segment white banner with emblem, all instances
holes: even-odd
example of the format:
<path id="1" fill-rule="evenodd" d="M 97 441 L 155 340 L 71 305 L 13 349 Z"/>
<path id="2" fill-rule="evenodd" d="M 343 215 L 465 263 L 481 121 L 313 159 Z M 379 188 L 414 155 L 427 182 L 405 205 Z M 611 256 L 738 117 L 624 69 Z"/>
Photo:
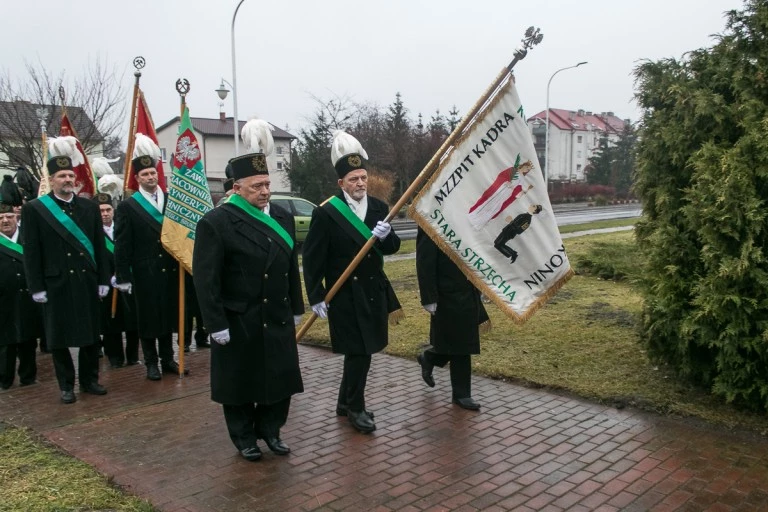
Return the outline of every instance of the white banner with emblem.
<path id="1" fill-rule="evenodd" d="M 419 225 L 462 270 L 478 289 L 518 323 L 524 322 L 556 292 L 573 274 L 560 236 L 524 113 L 513 80 L 508 80 L 458 139 L 413 201 L 408 213 Z"/>

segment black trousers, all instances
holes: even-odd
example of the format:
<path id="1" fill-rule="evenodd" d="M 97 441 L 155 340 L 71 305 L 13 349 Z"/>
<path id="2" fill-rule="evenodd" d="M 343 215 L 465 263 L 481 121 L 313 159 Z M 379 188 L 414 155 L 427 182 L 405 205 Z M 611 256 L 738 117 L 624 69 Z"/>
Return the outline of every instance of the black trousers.
<path id="1" fill-rule="evenodd" d="M 174 358 L 172 342 L 172 334 L 167 334 L 157 338 L 157 346 L 155 338 L 141 338 L 141 345 L 146 366 L 158 366 L 158 358 L 163 365 L 173 362 Z"/>
<path id="2" fill-rule="evenodd" d="M 362 412 L 365 408 L 365 398 L 364 396 L 367 378 L 371 363 L 372 355 L 345 355 L 343 373 L 339 389 L 338 404 L 343 406 L 346 405 L 352 412 Z"/>
<path id="3" fill-rule="evenodd" d="M 424 356 L 427 362 L 442 368 L 450 362 L 450 376 L 452 388 L 452 394 L 455 399 L 471 397 L 471 355 L 448 355 L 436 353 L 432 347 L 424 351 Z"/>
<path id="4" fill-rule="evenodd" d="M 81 386 L 87 386 L 98 383 L 99 363 L 100 346 L 95 342 L 93 345 L 79 348 L 78 359 L 78 376 Z M 73 362 L 69 348 L 50 349 L 53 359 L 55 371 L 60 390 L 74 390 L 75 376 L 75 371 Z"/>
<path id="5" fill-rule="evenodd" d="M 139 358 L 139 340 L 138 331 L 134 330 L 125 332 L 125 338 L 126 340 L 125 347 L 123 347 L 123 335 L 119 332 L 112 332 L 103 335 L 103 341 L 105 353 L 111 363 L 115 363 L 124 364 L 126 361 L 130 363 L 137 362 Z"/>
<path id="6" fill-rule="evenodd" d="M 17 357 L 19 362 L 18 373 L 21 385 L 26 385 L 34 383 L 37 375 L 36 357 L 37 341 L 35 338 L 21 343 L 8 345 L 0 346 L 0 387 L 5 388 L 10 388 L 13 384 L 15 378 Z"/>
<path id="7" fill-rule="evenodd" d="M 256 440 L 271 437 L 279 437 L 280 428 L 286 423 L 290 406 L 291 397 L 273 404 L 259 404 L 249 403 L 238 405 L 223 405 L 223 409 L 226 423 L 231 440 L 238 450 L 256 446 Z"/>

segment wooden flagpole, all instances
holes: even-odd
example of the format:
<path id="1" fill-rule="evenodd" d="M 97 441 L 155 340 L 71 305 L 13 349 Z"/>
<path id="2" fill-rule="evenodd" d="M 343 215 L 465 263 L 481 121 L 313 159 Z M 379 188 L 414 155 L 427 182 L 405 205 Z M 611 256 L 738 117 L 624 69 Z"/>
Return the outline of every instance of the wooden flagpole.
<path id="1" fill-rule="evenodd" d="M 427 178 L 434 172 L 443 156 L 453 145 L 463 132 L 473 124 L 477 115 L 491 98 L 496 91 L 511 75 L 515 65 L 526 56 L 529 49 L 541 42 L 543 35 L 533 27 L 528 27 L 523 41 L 523 47 L 516 50 L 512 62 L 502 69 L 492 83 L 464 117 L 392 208 L 383 222 L 389 222 L 421 187 Z M 373 235 L 361 249 L 342 274 L 327 293 L 323 302 L 328 304 L 372 248 L 377 239 Z M 296 337 L 297 342 L 304 336 L 318 316 L 313 312 L 297 332 Z"/>
<path id="2" fill-rule="evenodd" d="M 185 283 L 186 271 L 180 260 L 178 260 L 179 268 L 179 301 L 178 339 L 179 353 L 179 378 L 182 379 L 184 374 L 185 325 Z M 190 89 L 189 82 L 185 79 L 178 79 L 176 83 L 176 89 L 179 94 L 181 99 L 180 108 L 180 124 L 186 107 L 185 98 Z M 166 197 L 166 206 L 168 202 L 168 197 Z"/>
<path id="3" fill-rule="evenodd" d="M 135 79 L 129 122 L 129 128 L 128 141 L 124 165 L 124 179 L 123 198 L 126 198 L 127 187 L 129 181 L 133 149 L 135 144 L 136 124 L 138 98 L 140 91 L 139 83 L 141 76 L 141 70 L 146 64 L 143 57 L 139 56 L 133 59 L 133 64 L 136 69 L 134 73 Z M 112 296 L 111 313 L 111 318 L 115 318 L 117 309 L 118 299 L 118 290 L 115 288 Z"/>

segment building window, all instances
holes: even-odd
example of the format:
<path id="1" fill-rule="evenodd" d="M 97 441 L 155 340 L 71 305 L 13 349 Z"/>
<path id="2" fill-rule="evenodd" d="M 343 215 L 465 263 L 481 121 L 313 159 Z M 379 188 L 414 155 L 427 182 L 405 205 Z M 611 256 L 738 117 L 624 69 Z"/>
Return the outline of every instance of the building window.
<path id="1" fill-rule="evenodd" d="M 577 143 L 582 143 L 582 136 L 580 135 L 578 136 L 577 137 Z"/>
<path id="2" fill-rule="evenodd" d="M 276 149 L 276 154 L 278 155 L 282 155 L 283 153 L 283 147 L 281 146 L 277 146 Z"/>
<path id="3" fill-rule="evenodd" d="M 580 171 L 582 169 L 582 165 L 581 164 L 577 164 L 576 169 L 578 171 Z"/>
<path id="4" fill-rule="evenodd" d="M 167 162 L 166 153 L 166 148 L 160 148 L 161 156 L 161 161 L 163 162 Z"/>
<path id="5" fill-rule="evenodd" d="M 277 169 L 279 170 L 283 170 L 283 162 L 277 162 Z"/>
<path id="6" fill-rule="evenodd" d="M 578 150 L 580 151 L 577 151 L 577 158 L 582 158 L 582 151 Z"/>

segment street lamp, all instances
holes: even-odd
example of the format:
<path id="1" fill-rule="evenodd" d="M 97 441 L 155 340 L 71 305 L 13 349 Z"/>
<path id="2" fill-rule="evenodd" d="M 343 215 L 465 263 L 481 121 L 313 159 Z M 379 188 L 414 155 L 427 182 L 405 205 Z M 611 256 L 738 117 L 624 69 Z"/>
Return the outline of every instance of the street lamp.
<path id="1" fill-rule="evenodd" d="M 224 104 L 223 102 L 226 98 L 230 90 L 225 87 L 225 84 L 229 85 L 234 91 L 234 87 L 222 77 L 220 86 L 215 91 L 222 102 L 219 104 L 222 108 Z M 238 126 L 236 123 L 233 130 L 234 134 L 235 144 L 235 151 L 237 156 L 238 144 Z M 235 104 L 235 112 L 233 122 L 237 123 L 237 113 L 236 102 Z"/>
<path id="2" fill-rule="evenodd" d="M 544 171 L 546 188 L 548 193 L 549 169 L 548 171 L 549 163 L 548 155 L 549 151 L 549 134 L 550 128 L 549 119 L 550 107 L 549 109 L 550 87 L 553 78 L 562 71 L 569 69 L 576 68 L 589 62 L 584 61 L 571 66 L 566 67 L 556 70 L 551 76 L 548 82 L 546 98 L 546 117 L 545 140 L 545 167 Z"/>
<path id="3" fill-rule="evenodd" d="M 231 31 L 231 44 L 232 70 L 233 82 L 231 86 L 233 94 L 234 112 L 233 127 L 235 142 L 235 156 L 239 156 L 239 126 L 238 113 L 236 67 L 235 44 L 235 22 L 238 11 L 244 0 L 240 0 L 234 12 L 232 20 Z"/>

